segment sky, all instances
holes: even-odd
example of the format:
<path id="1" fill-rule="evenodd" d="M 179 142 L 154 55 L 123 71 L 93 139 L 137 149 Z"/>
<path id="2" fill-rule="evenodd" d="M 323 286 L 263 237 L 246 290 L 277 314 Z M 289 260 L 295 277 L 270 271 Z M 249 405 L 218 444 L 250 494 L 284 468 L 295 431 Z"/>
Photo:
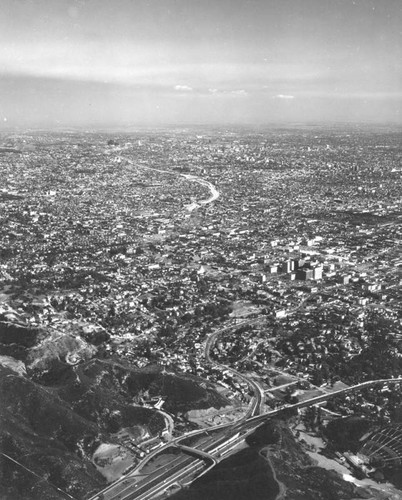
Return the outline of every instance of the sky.
<path id="1" fill-rule="evenodd" d="M 355 122 L 402 123 L 402 0 L 0 0 L 0 127 L 91 126 L 218 124 L 250 124 L 332 122 Z"/>

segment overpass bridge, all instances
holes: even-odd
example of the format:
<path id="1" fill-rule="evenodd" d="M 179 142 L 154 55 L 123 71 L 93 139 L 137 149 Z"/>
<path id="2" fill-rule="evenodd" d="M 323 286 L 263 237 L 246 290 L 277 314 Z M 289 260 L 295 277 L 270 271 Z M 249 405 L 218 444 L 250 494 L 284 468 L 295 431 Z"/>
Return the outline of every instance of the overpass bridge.
<path id="1" fill-rule="evenodd" d="M 378 385 L 383 385 L 387 383 L 391 383 L 402 384 L 402 377 L 399 378 L 381 379 L 363 382 L 359 384 L 318 396 L 311 398 L 307 400 L 292 404 L 288 404 L 276 410 L 260 415 L 255 416 L 248 419 L 247 422 L 252 422 L 263 421 L 267 418 L 280 414 L 280 413 L 290 409 L 297 409 L 312 406 L 325 402 L 334 397 L 342 396 L 348 393 L 356 392 L 362 389 Z"/>
<path id="2" fill-rule="evenodd" d="M 216 465 L 219 461 L 219 459 L 206 451 L 199 449 L 190 447 L 179 443 L 174 443 L 176 444 L 172 445 L 178 448 L 185 453 L 194 457 L 203 459 L 203 460 L 208 462 L 212 462 L 213 465 Z"/>

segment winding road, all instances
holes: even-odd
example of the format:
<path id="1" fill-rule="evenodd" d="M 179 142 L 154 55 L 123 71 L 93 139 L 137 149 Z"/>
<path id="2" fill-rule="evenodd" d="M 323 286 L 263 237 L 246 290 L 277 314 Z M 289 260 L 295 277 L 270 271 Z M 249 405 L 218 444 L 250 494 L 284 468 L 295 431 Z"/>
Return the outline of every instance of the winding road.
<path id="1" fill-rule="evenodd" d="M 206 205 L 211 203 L 217 199 L 220 195 L 220 193 L 212 183 L 206 180 L 196 176 L 192 174 L 184 174 L 171 171 L 165 170 L 160 169 L 141 164 L 135 163 L 128 158 L 119 156 L 118 158 L 125 161 L 129 164 L 135 167 L 144 169 L 154 171 L 165 174 L 182 177 L 191 182 L 195 182 L 209 189 L 211 193 L 210 197 L 206 199 L 200 200 L 184 207 L 188 210 L 191 211 L 198 208 L 202 205 Z"/>
<path id="2" fill-rule="evenodd" d="M 248 384 L 249 387 L 253 394 L 253 399 L 245 415 L 240 421 L 244 420 L 252 416 L 260 414 L 265 400 L 265 395 L 263 389 L 253 380 L 245 376 L 238 371 L 226 365 L 215 362 L 211 357 L 210 352 L 218 337 L 222 333 L 237 329 L 241 327 L 262 321 L 262 318 L 254 318 L 249 320 L 245 320 L 239 323 L 222 328 L 210 334 L 205 342 L 203 354 L 206 361 L 211 364 L 214 365 L 222 370 L 224 369 L 230 371 L 234 376 Z"/>

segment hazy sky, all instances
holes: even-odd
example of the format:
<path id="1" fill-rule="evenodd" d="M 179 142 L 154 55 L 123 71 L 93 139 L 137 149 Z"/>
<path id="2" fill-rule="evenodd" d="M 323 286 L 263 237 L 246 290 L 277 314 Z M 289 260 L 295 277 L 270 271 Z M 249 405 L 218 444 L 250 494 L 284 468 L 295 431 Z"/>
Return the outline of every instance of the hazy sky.
<path id="1" fill-rule="evenodd" d="M 258 123 L 306 121 L 351 121 L 402 122 L 402 0 L 0 0 L 0 124 L 13 126 L 154 124 L 219 123 Z"/>

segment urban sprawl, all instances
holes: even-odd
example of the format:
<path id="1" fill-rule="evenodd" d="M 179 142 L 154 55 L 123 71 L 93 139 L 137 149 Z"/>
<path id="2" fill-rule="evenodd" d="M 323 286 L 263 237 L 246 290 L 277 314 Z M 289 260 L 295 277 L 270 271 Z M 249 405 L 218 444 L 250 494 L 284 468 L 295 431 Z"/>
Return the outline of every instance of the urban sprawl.
<path id="1" fill-rule="evenodd" d="M 3 134 L 0 152 L 0 221 L 2 236 L 0 242 L 0 311 L 2 322 L 47 331 L 25 360 L 13 347 L 3 353 L 0 362 L 21 374 L 47 371 L 57 360 L 76 366 L 91 359 L 121 359 L 135 367 L 160 366 L 163 372 L 194 375 L 213 385 L 230 402 L 225 407 L 174 413 L 163 393 L 143 393 L 134 404 L 157 409 L 165 417 L 166 427 L 154 436 L 132 437 L 122 430 L 116 439 L 131 452 L 114 479 L 135 468 L 143 457 L 168 441 L 195 429 L 210 428 L 247 417 L 257 390 L 263 396 L 258 412 L 263 414 L 366 382 L 402 377 L 401 241 L 402 199 L 400 133 L 390 128 L 346 127 L 325 128 L 313 127 L 259 131 L 195 129 L 103 133 L 83 132 Z M 402 454 L 380 453 L 382 434 L 402 424 L 402 394 L 393 381 L 340 394 L 316 406 L 300 409 L 293 430 L 296 437 L 319 429 L 323 422 L 346 416 L 366 417 L 372 422 L 371 431 L 358 454 L 345 454 L 349 466 L 382 479 L 381 467 L 391 456 L 400 467 Z M 94 455 L 94 463 L 102 470 L 102 452 Z M 365 460 L 374 453 L 378 462 Z M 335 459 L 346 462 L 340 452 Z"/>

